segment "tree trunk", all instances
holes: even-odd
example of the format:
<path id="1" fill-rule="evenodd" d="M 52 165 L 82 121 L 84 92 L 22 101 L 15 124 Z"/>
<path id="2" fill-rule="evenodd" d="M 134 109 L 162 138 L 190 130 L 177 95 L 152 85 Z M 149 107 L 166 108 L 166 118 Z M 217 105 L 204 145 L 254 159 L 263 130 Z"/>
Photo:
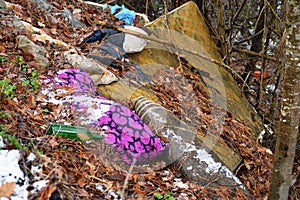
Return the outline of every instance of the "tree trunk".
<path id="1" fill-rule="evenodd" d="M 283 87 L 283 97 L 281 109 L 281 121 L 279 122 L 274 160 L 271 178 L 270 192 L 269 193 L 268 199 L 272 200 L 281 199 L 285 200 L 288 199 L 293 164 L 295 153 L 295 149 L 299 132 L 300 104 L 300 62 L 299 60 L 300 56 L 299 46 L 300 48 L 300 31 L 299 27 L 300 15 L 300 0 L 291 0 L 287 2 L 287 22 L 286 26 L 287 30 L 286 58 Z"/>

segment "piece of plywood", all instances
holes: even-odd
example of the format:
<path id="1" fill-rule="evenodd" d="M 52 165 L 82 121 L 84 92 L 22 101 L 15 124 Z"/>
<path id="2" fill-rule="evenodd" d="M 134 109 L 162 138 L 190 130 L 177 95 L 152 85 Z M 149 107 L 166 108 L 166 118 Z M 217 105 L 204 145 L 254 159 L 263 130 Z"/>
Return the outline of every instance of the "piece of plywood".
<path id="1" fill-rule="evenodd" d="M 240 93 L 239 89 L 230 73 L 223 68 L 207 60 L 197 56 L 197 53 L 218 61 L 222 60 L 205 24 L 202 16 L 195 3 L 189 2 L 169 13 L 167 19 L 167 23 L 164 16 L 147 25 L 147 27 L 152 33 L 151 37 L 155 37 L 173 44 L 173 48 L 166 46 L 161 43 L 150 41 L 146 47 L 142 52 L 129 55 L 131 59 L 138 63 L 143 72 L 151 77 L 161 73 L 165 69 L 169 67 L 174 67 L 179 65 L 177 56 L 174 54 L 179 54 L 184 58 L 203 75 L 202 77 L 208 90 L 211 101 L 219 107 L 232 113 L 234 118 L 239 118 L 246 122 L 252 130 L 256 133 L 260 131 L 262 126 L 259 120 L 253 122 L 252 115 L 256 116 L 254 110 L 248 102 L 246 98 Z M 119 81 L 110 85 L 101 86 L 97 89 L 106 97 L 122 103 L 126 106 L 130 106 L 133 99 L 143 95 L 156 103 L 161 104 L 155 93 L 148 84 L 137 84 L 133 85 L 127 80 L 120 77 Z M 242 159 L 238 153 L 217 141 L 212 137 L 205 137 L 204 134 L 199 132 L 198 136 L 207 146 L 230 170 L 234 171 L 240 163 Z M 220 113 L 220 123 L 222 123 L 222 116 L 224 119 L 225 113 Z"/>
<path id="2" fill-rule="evenodd" d="M 208 76 L 203 76 L 204 81 L 210 87 L 212 92 L 211 97 L 215 98 L 215 101 L 223 107 L 225 106 L 229 112 L 233 114 L 235 118 L 242 119 L 253 131 L 255 135 L 259 134 L 263 127 L 263 125 L 259 117 L 244 95 L 241 92 L 231 74 L 222 67 L 195 55 L 181 50 L 186 49 L 203 55 L 218 61 L 222 60 L 214 42 L 210 36 L 208 28 L 205 23 L 204 19 L 199 10 L 194 2 L 189 2 L 185 4 L 169 13 L 167 17 L 163 16 L 156 20 L 146 25 L 159 39 L 165 40 L 174 43 L 176 47 L 174 51 L 183 55 L 194 67 L 208 73 Z M 162 61 L 167 63 L 171 63 L 170 59 L 174 61 L 175 56 L 171 57 L 169 52 L 165 54 L 160 53 L 164 50 L 167 51 L 169 48 L 154 42 L 150 42 L 145 51 L 131 56 L 131 58 L 141 65 L 152 63 L 158 63 Z M 155 56 L 157 52 L 159 48 L 159 56 Z"/>

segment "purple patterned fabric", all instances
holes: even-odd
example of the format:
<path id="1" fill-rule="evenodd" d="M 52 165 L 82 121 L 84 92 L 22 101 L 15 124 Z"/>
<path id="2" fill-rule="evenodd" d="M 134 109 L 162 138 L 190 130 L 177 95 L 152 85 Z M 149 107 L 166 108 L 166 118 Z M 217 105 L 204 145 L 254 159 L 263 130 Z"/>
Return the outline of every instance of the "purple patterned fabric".
<path id="1" fill-rule="evenodd" d="M 52 86 L 73 86 L 75 89 L 74 96 L 77 96 L 72 104 L 72 109 L 75 109 L 80 112 L 85 113 L 90 113 L 94 118 L 89 121 L 89 126 L 105 131 L 105 143 L 112 146 L 113 148 L 117 150 L 127 164 L 131 164 L 134 160 L 138 163 L 143 163 L 158 156 L 163 151 L 168 148 L 169 145 L 160 140 L 138 116 L 126 107 L 116 102 L 107 99 L 97 93 L 95 85 L 88 74 L 80 69 L 65 69 L 57 72 L 56 77 L 49 81 L 45 81 L 45 84 L 51 82 Z"/>
<path id="2" fill-rule="evenodd" d="M 96 90 L 96 86 L 91 79 L 88 73 L 80 69 L 63 69 L 65 70 L 61 70 L 56 73 L 57 77 L 54 77 L 51 81 L 53 86 L 71 86 L 75 88 L 74 94 L 89 94 L 95 95 L 97 94 Z"/>

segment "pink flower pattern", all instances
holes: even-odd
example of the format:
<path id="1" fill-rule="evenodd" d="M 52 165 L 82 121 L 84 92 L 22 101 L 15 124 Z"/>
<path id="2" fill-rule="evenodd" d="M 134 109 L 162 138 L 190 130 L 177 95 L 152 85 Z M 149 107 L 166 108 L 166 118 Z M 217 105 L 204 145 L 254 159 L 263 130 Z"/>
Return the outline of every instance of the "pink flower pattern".
<path id="1" fill-rule="evenodd" d="M 90 78 L 89 74 L 80 69 L 65 69 L 57 72 L 57 76 L 60 80 L 54 79 L 51 81 L 53 86 L 61 85 L 73 86 L 75 89 L 74 95 L 88 95 L 94 98 L 98 108 L 102 105 L 110 106 L 108 111 L 101 117 L 89 125 L 98 128 L 106 132 L 105 137 L 105 143 L 112 146 L 122 157 L 124 161 L 128 164 L 132 163 L 134 159 L 139 163 L 144 163 L 158 156 L 169 147 L 169 145 L 160 140 L 140 118 L 128 108 L 116 102 L 107 100 L 106 98 L 97 93 L 96 86 Z M 76 102 L 72 105 L 72 109 L 76 109 L 83 112 L 85 107 L 79 102 Z M 49 83 L 47 79 L 44 83 Z"/>

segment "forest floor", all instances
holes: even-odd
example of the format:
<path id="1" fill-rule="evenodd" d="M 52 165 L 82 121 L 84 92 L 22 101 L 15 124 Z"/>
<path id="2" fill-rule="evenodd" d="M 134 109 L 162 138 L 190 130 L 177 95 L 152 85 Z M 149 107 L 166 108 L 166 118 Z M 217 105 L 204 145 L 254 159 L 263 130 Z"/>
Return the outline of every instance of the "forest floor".
<path id="1" fill-rule="evenodd" d="M 103 158 L 98 157 L 79 141 L 53 136 L 46 134 L 48 124 L 55 121 L 60 108 L 52 106 L 41 107 L 39 98 L 43 85 L 40 78 L 52 76 L 57 70 L 73 67 L 64 61 L 63 54 L 68 48 L 53 43 L 36 41 L 35 43 L 45 47 L 48 52 L 47 58 L 50 64 L 45 68 L 35 61 L 33 55 L 20 51 L 17 47 L 18 41 L 17 36 L 22 34 L 32 39 L 32 33 L 21 28 L 16 28 L 12 23 L 16 16 L 20 19 L 38 27 L 53 38 L 64 42 L 84 54 L 87 50 L 79 44 L 83 37 L 94 30 L 102 28 L 93 23 L 97 20 L 118 26 L 122 23 L 109 13 L 89 6 L 83 2 L 58 0 L 51 3 L 52 8 L 45 10 L 40 9 L 34 1 L 10 0 L 10 5 L 5 14 L 1 14 L 0 23 L 0 123 L 1 151 L 19 149 L 21 158 L 18 163 L 21 170 L 28 179 L 17 183 L 20 187 L 25 185 L 28 192 L 28 199 L 166 199 L 247 199 L 239 189 L 228 186 L 213 187 L 209 185 L 201 186 L 185 177 L 176 163 L 159 170 L 150 171 L 144 174 L 131 174 L 111 165 Z M 269 188 L 272 158 L 272 151 L 261 144 L 258 140 L 253 138 L 249 128 L 241 121 L 235 119 L 228 113 L 225 127 L 220 139 L 243 156 L 243 162 L 236 173 L 251 195 L 253 199 L 266 199 Z M 76 16 L 86 28 L 75 28 L 67 16 L 57 14 L 65 9 L 81 11 Z M 9 185 L 1 184 L 0 189 L 0 196 L 11 196 L 14 192 L 15 184 Z M 291 188 L 290 195 L 291 200 L 299 198 L 299 179 Z M 296 181 L 300 171 L 299 160 L 296 159 L 294 164 L 293 181 Z M 166 92 L 159 88 L 156 94 L 166 100 L 165 105 L 172 105 L 172 101 L 167 99 Z M 210 106 L 203 100 L 201 104 L 204 110 Z M 45 186 L 40 189 L 35 185 L 39 182 Z M 71 121 L 73 116 L 68 116 L 65 121 Z M 51 16 L 55 18 L 57 22 L 51 22 Z M 203 121 L 212 119 L 203 119 Z"/>

